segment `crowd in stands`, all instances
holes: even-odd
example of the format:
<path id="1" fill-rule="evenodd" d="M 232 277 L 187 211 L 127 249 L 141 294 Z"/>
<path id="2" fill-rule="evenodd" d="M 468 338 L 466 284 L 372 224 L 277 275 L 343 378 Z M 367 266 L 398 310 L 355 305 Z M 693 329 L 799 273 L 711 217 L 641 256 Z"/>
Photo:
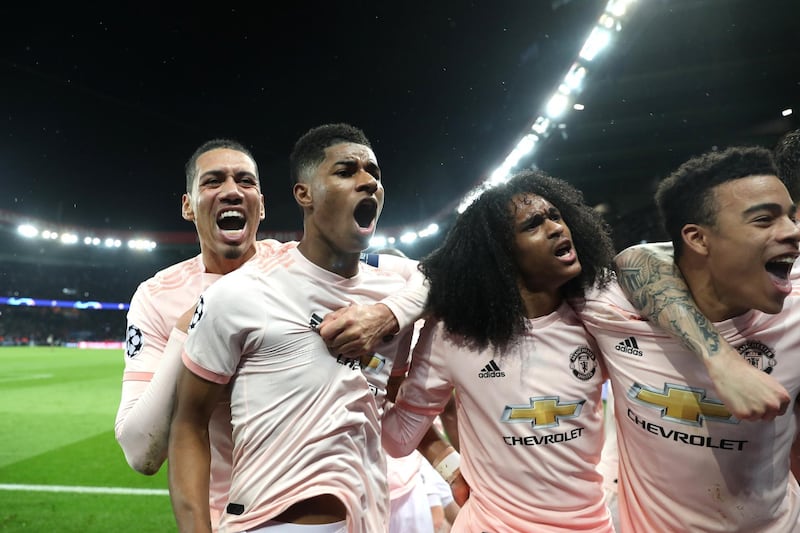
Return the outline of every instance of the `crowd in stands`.
<path id="1" fill-rule="evenodd" d="M 174 262 L 173 254 L 166 253 L 134 256 L 130 253 L 109 253 L 107 258 L 100 257 L 100 251 L 95 254 L 83 252 L 63 253 L 58 247 L 58 243 L 39 247 L 32 253 L 15 244 L 13 238 L 3 237 L 0 241 L 6 252 L 0 255 L 0 297 L 77 302 L 107 302 L 127 305 L 138 284 L 166 264 Z M 125 333 L 125 310 L 78 309 L 69 307 L 12 305 L 0 305 L 0 346 L 19 345 L 58 345 L 83 341 L 123 341 Z M 192 255 L 192 250 L 184 253 L 185 258 Z"/>
<path id="2" fill-rule="evenodd" d="M 14 236 L 2 236 L 1 243 L 8 252 L 0 256 L 0 297 L 54 300 L 111 302 L 127 304 L 139 283 L 164 266 L 198 252 L 191 248 L 168 252 L 160 251 L 145 256 L 111 252 L 100 250 L 95 253 L 78 252 L 64 253 L 56 243 L 30 251 L 14 244 Z M 106 310 L 0 305 L 0 345 L 59 344 L 87 341 L 122 341 L 125 334 L 125 310 Z M 612 234 L 618 249 L 643 240 L 655 240 L 660 231 L 654 221 L 652 208 L 645 207 L 623 215 L 610 215 L 609 222 L 613 228 Z"/>

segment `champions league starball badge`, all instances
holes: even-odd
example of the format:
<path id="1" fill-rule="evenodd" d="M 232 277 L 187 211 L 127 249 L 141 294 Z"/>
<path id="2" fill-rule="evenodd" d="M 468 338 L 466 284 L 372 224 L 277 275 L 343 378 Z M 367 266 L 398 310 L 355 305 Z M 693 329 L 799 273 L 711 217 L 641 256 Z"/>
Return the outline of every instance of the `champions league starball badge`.
<path id="1" fill-rule="evenodd" d="M 142 349 L 144 343 L 141 330 L 135 325 L 132 324 L 128 326 L 126 334 L 126 353 L 127 357 L 132 358 L 138 354 Z"/>
<path id="2" fill-rule="evenodd" d="M 202 317 L 204 308 L 204 300 L 202 294 L 200 297 L 188 329 L 191 330 L 195 327 Z"/>

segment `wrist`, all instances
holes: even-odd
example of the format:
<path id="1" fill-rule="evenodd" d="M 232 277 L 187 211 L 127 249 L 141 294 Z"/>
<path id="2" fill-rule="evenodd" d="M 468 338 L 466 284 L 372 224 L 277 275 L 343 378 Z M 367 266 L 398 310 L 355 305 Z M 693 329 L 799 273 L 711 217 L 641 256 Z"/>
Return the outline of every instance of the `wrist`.
<path id="1" fill-rule="evenodd" d="M 460 473 L 460 455 L 453 447 L 448 446 L 445 450 L 432 464 L 437 472 L 451 485 Z"/>
<path id="2" fill-rule="evenodd" d="M 399 332 L 399 321 L 390 307 L 381 301 L 376 304 L 376 309 L 379 309 L 382 315 L 382 320 L 379 326 L 377 336 L 387 342 L 396 334 Z"/>

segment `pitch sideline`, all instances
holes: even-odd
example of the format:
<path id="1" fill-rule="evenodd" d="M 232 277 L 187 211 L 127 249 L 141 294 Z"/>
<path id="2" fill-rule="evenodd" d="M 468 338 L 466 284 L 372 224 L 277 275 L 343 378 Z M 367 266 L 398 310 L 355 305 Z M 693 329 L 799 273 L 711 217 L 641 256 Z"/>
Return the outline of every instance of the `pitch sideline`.
<path id="1" fill-rule="evenodd" d="M 146 489 L 111 487 L 66 486 L 56 485 L 34 485 L 12 484 L 0 484 L 0 490 L 11 491 L 34 492 L 50 492 L 69 493 L 88 494 L 86 493 L 101 494 L 138 495 L 149 496 L 154 495 L 161 496 L 168 496 L 169 492 L 165 489 Z"/>

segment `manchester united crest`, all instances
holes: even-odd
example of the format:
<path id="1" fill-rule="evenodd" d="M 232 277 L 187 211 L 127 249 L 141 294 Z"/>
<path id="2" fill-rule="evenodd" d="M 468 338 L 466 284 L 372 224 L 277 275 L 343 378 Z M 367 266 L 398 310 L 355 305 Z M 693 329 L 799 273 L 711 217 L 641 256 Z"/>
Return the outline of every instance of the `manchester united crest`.
<path id="1" fill-rule="evenodd" d="M 773 350 L 761 342 L 757 341 L 749 341 L 738 347 L 738 351 L 748 363 L 768 374 L 772 372 L 777 363 L 775 357 Z"/>
<path id="2" fill-rule="evenodd" d="M 579 346 L 570 356 L 570 367 L 575 377 L 586 382 L 595 375 L 597 368 L 597 362 L 596 357 L 590 349 L 586 346 Z"/>

